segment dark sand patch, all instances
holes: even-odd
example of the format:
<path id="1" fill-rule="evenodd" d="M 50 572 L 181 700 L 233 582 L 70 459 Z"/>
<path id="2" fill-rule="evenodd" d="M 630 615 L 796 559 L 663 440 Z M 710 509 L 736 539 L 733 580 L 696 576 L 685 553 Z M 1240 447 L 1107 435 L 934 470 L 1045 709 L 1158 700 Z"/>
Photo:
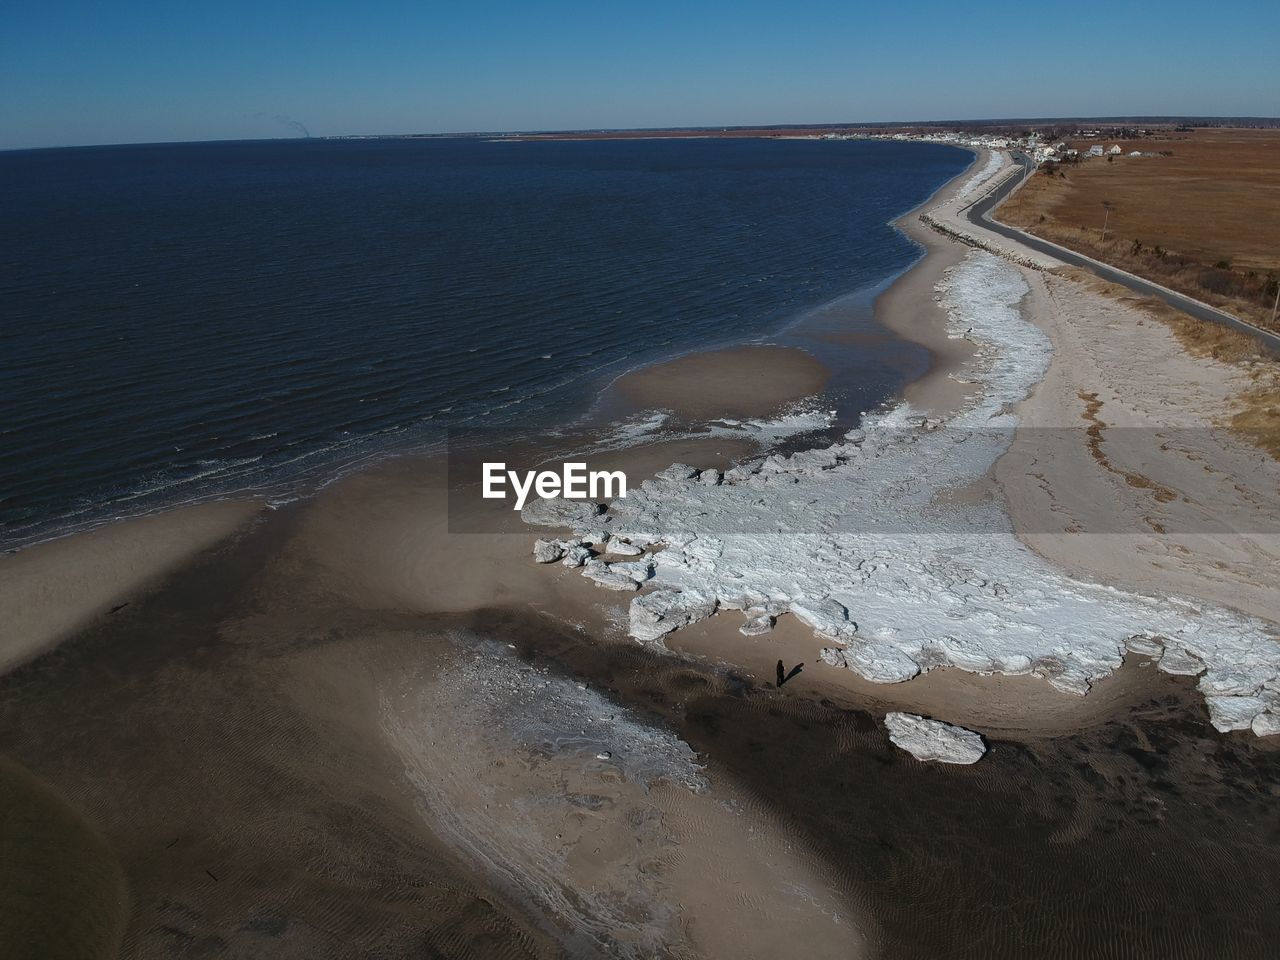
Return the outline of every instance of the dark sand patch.
<path id="1" fill-rule="evenodd" d="M 260 502 L 242 500 L 212 502 L 118 522 L 77 535 L 32 546 L 0 558 L 0 607 L 7 622 L 0 638 L 0 674 L 51 648 L 100 617 L 119 610 L 160 581 L 164 575 L 245 526 L 263 507 Z"/>
<path id="2" fill-rule="evenodd" d="M 51 960 L 108 960 L 117 956 L 130 909 L 124 874 L 109 845 L 47 786 L 15 763 L 0 756 L 0 905 L 0 957 Z"/>
<path id="3" fill-rule="evenodd" d="M 1029 717 L 1045 697 L 1091 708 L 1094 698 L 1065 698 L 1037 680 L 1008 681 L 946 673 L 891 687 L 843 686 L 853 674 L 816 666 L 787 630 L 729 649 L 735 661 L 760 659 L 764 676 L 653 652 L 609 630 L 608 618 L 627 598 L 599 590 L 572 571 L 530 566 L 557 618 L 530 615 L 530 603 L 441 619 L 383 605 L 348 574 L 336 576 L 300 547 L 309 509 L 345 511 L 352 502 L 339 498 L 283 515 L 167 583 L 133 609 L 0 682 L 0 732 L 17 756 L 81 808 L 120 853 L 136 902 L 124 957 L 221 953 L 288 957 L 375 956 L 550 957 L 559 955 L 557 921 L 459 855 L 434 829 L 398 753 L 385 728 L 387 711 L 415 701 L 414 727 L 430 750 L 462 750 L 482 730 L 454 728 L 450 711 L 431 711 L 432 690 L 458 683 L 456 651 L 441 634 L 455 628 L 516 645 L 518 656 L 668 725 L 699 752 L 714 791 L 772 839 L 763 849 L 711 821 L 711 809 L 662 789 L 645 802 L 602 771 L 561 769 L 553 759 L 485 747 L 460 767 L 477 791 L 563 800 L 563 822 L 529 820 L 536 848 L 565 859 L 566 881 L 603 884 L 630 860 L 662 885 L 679 885 L 694 954 L 711 956 L 741 933 L 735 911 L 747 907 L 767 931 L 788 929 L 774 901 L 743 889 L 744 855 L 765 857 L 749 880 L 803 871 L 825 896 L 835 893 L 879 957 L 1069 957 L 1111 953 L 1129 957 L 1267 956 L 1280 928 L 1268 901 L 1280 871 L 1270 806 L 1279 787 L 1273 751 L 1249 735 L 1220 737 L 1207 726 L 1190 681 L 1127 666 L 1142 678 L 1125 697 L 1085 720 L 1033 731 L 988 728 L 1011 704 Z M 909 703 L 916 683 L 972 683 L 951 699 L 987 737 L 992 751 L 973 769 L 919 765 L 889 743 L 879 719 L 887 705 Z M 385 542 L 386 531 L 354 519 L 314 545 L 341 556 L 360 534 Z M 768 942 L 758 956 L 814 955 L 831 940 Z M 782 691 L 772 689 L 773 660 L 801 655 L 809 662 Z M 729 613 L 712 622 L 717 630 L 737 629 Z M 673 639 L 699 641 L 698 626 Z"/>
<path id="4" fill-rule="evenodd" d="M 572 570 L 536 568 L 526 557 L 532 531 L 479 550 L 473 566 L 449 561 L 462 546 L 441 531 L 441 501 L 422 491 L 419 473 L 404 462 L 333 488 L 314 501 L 279 512 L 241 539 L 207 555 L 125 610 L 0 681 L 0 734 L 18 757 L 82 810 L 120 856 L 135 896 L 123 957 L 185 955 L 555 957 L 582 932 L 521 887 L 522 871 L 511 884 L 446 829 L 446 810 L 427 801 L 412 776 L 453 771 L 458 803 L 449 806 L 481 839 L 493 836 L 484 819 L 515 830 L 558 867 L 552 873 L 569 892 L 625 883 L 626 864 L 653 879 L 658 916 L 627 912 L 599 949 L 622 956 L 654 926 L 673 940 L 647 957 L 693 942 L 698 956 L 750 956 L 750 943 L 808 943 L 806 956 L 858 956 L 858 925 L 835 918 L 845 900 L 820 857 L 793 855 L 784 825 L 760 814 L 738 815 L 722 793 L 706 800 L 665 789 L 644 790 L 509 747 L 457 711 L 435 709 L 449 695 L 469 699 L 447 631 L 466 623 L 423 613 L 465 601 L 465 590 L 503 583 L 524 620 L 592 644 L 608 611 L 585 605 L 593 633 L 529 613 L 573 608 L 555 592 L 599 594 Z M 503 715 L 543 717 L 538 689 L 520 689 Z M 805 889 L 800 912 L 770 912 L 770 904 Z M 512 815 L 485 813 L 484 793 L 511 801 Z M 518 808 L 539 801 L 547 808 L 540 818 Z M 700 904 L 697 917 L 683 915 L 680 904 Z M 731 843 L 746 832 L 756 839 L 744 847 Z"/>
<path id="5" fill-rule="evenodd" d="M 557 658 L 565 667 L 612 687 L 622 701 L 649 705 L 707 759 L 710 778 L 729 777 L 751 805 L 783 815 L 839 875 L 861 916 L 873 955 L 889 958 L 995 958 L 1113 956 L 1130 958 L 1269 957 L 1280 923 L 1271 903 L 1280 872 L 1280 841 L 1271 807 L 1280 785 L 1275 746 L 1246 734 L 1223 737 L 1210 728 L 1192 681 L 1130 666 L 1143 674 L 1126 699 L 1080 723 L 1025 735 L 988 732 L 989 753 L 972 768 L 919 763 L 890 743 L 881 721 L 885 704 L 912 686 L 885 687 L 880 697 L 859 702 L 823 695 L 812 663 L 781 690 L 728 669 L 658 657 L 637 645 L 586 646 L 569 633 L 537 630 L 496 611 L 477 616 L 474 627 L 515 638 L 529 656 Z"/>
<path id="6" fill-rule="evenodd" d="M 285 510 L 240 540 L 170 576 L 161 588 L 0 682 L 0 737 L 14 756 L 81 811 L 113 848 L 127 875 L 134 901 L 121 956 L 404 957 L 430 955 L 520 958 L 557 956 L 555 944 L 455 859 L 420 820 L 400 762 L 379 737 L 379 677 L 413 657 L 432 667 L 438 660 L 423 640 L 420 620 L 315 602 L 322 592 L 306 587 L 307 569 L 278 557 L 294 519 Z"/>

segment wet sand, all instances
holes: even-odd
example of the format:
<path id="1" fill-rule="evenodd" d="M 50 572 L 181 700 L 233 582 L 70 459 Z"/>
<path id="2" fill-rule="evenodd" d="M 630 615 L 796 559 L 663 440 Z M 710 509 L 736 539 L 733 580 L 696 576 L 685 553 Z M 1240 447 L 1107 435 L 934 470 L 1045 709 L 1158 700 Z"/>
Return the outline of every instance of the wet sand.
<path id="1" fill-rule="evenodd" d="M 488 533 L 467 532 L 441 463 L 406 457 L 341 480 L 313 499 L 271 513 L 108 593 L 84 591 L 70 639 L 0 679 L 0 738 L 7 752 L 111 848 L 125 875 L 130 906 L 121 956 L 786 957 L 1268 957 L 1280 932 L 1272 902 L 1280 864 L 1273 805 L 1280 788 L 1275 743 L 1212 731 L 1191 679 L 1166 676 L 1138 657 L 1084 699 L 1056 692 L 1042 681 L 938 671 L 888 688 L 815 664 L 818 641 L 792 621 L 762 639 L 739 636 L 736 619 L 716 618 L 674 635 L 664 656 L 626 638 L 626 595 L 602 590 L 563 566 L 529 562 L 535 531 L 507 509 Z M 753 347 L 703 357 L 696 382 L 680 364 L 640 375 L 627 404 L 668 408 L 680 417 L 767 416 L 819 390 L 826 379 L 803 352 Z M 937 350 L 933 371 L 907 393 L 921 407 L 945 409 L 965 388 L 950 377 L 958 342 L 939 337 L 932 285 L 954 251 L 946 244 L 880 298 L 878 317 Z M 886 709 L 938 712 L 988 732 L 989 755 L 971 769 L 920 764 L 890 744 L 879 719 Z M 746 439 L 656 441 L 604 455 L 637 480 L 674 461 L 721 467 L 754 452 Z M 769 394 L 744 391 L 732 413 L 718 395 L 768 370 Z M 780 690 L 772 684 L 777 659 L 804 669 Z M 78 537 L 60 546 L 58 569 L 76 569 Z M 71 854 L 90 859 L 93 843 L 83 839 Z"/>
<path id="2" fill-rule="evenodd" d="M 49 653 L 0 679 L 0 729 L 15 761 L 57 793 L 108 841 L 123 866 L 132 906 L 121 955 L 135 957 L 232 953 L 306 957 L 343 955 L 529 957 L 617 955 L 771 956 L 791 943 L 812 956 L 859 956 L 864 941 L 837 876 L 819 855 L 801 850 L 785 820 L 743 807 L 729 781 L 697 793 L 661 779 L 646 783 L 574 753 L 538 752 L 501 730 L 486 731 L 461 709 L 442 709 L 452 695 L 473 700 L 457 683 L 459 617 L 498 604 L 535 628 L 594 645 L 612 631 L 613 607 L 574 571 L 529 564 L 530 530 L 509 509 L 498 533 L 451 533 L 447 473 L 438 461 L 402 457 L 336 483 L 315 498 L 277 511 L 119 599 L 124 604 Z M 728 465 L 755 450 L 747 440 L 667 440 L 605 455 L 639 479 L 679 458 Z M 601 889 L 628 890 L 648 876 L 648 893 L 595 933 L 566 906 L 589 902 Z M 496 714 L 540 723 L 552 706 L 542 688 L 506 690 Z M 476 790 L 524 808 L 521 817 L 494 816 Z M 511 828 L 524 839 L 524 858 L 498 864 L 493 853 L 513 850 Z M 812 381 L 801 376 L 778 395 L 808 396 Z M 58 545 L 61 565 L 74 568 L 76 541 Z M 639 742 L 664 735 L 646 711 Z M 546 864 L 558 864 L 551 887 L 534 883 Z M 433 802 L 446 779 L 460 790 Z"/>
<path id="3" fill-rule="evenodd" d="M 1280 785 L 1274 751 L 1250 736 L 1220 737 L 1207 726 L 1190 680 L 1160 675 L 1137 659 L 1086 699 L 1058 694 L 1032 678 L 997 679 L 947 672 L 895 687 L 849 686 L 849 671 L 821 671 L 799 631 L 746 641 L 725 617 L 676 636 L 706 659 L 658 655 L 629 641 L 609 618 L 618 600 L 567 569 L 528 565 L 543 602 L 425 615 L 353 578 L 361 537 L 382 540 L 386 532 L 348 515 L 349 567 L 314 553 L 320 513 L 346 515 L 352 501 L 340 494 L 289 513 L 204 557 L 132 607 L 4 680 L 0 724 L 12 752 L 108 838 L 127 873 L 133 910 L 122 955 L 418 956 L 543 957 L 614 954 L 662 941 L 671 955 L 722 956 L 992 956 L 1267 956 L 1275 932 L 1268 903 L 1280 865 L 1269 808 Z M 628 779 L 621 766 L 633 753 L 606 734 L 613 756 L 519 738 L 484 717 L 537 724 L 578 687 L 673 732 L 697 751 L 709 793 Z M 973 769 L 920 765 L 890 745 L 878 719 L 884 709 L 941 702 L 989 730 L 990 753 Z M 644 891 L 640 903 L 620 907 L 606 949 L 559 924 L 551 905 L 614 890 Z M 531 673 L 480 716 L 463 708 L 482 699 L 464 666 L 477 641 L 489 640 Z M 781 691 L 772 688 L 772 661 L 807 664 Z M 561 733 L 571 738 L 606 715 L 579 711 Z M 531 866 L 551 871 L 556 884 L 524 886 Z M 431 545 L 408 537 L 403 548 L 428 553 Z M 785 892 L 810 892 L 789 908 Z"/>
<path id="4" fill-rule="evenodd" d="M 1277 927 L 1265 908 L 1280 862 L 1273 828 L 1262 827 L 1278 780 L 1274 748 L 1246 735 L 1222 738 L 1206 724 L 1190 681 L 1158 674 L 1138 659 L 1097 691 L 1106 700 L 1109 683 L 1125 687 L 1123 695 L 1091 713 L 1044 724 L 1029 715 L 1031 729 L 988 738 L 989 754 L 971 768 L 919 764 L 890 744 L 880 721 L 883 710 L 912 702 L 912 684 L 868 690 L 865 699 L 831 689 L 812 662 L 780 691 L 730 666 L 711 670 L 700 660 L 656 678 L 634 664 L 650 655 L 638 647 L 622 647 L 605 674 L 621 690 L 661 711 L 687 741 L 708 758 L 709 772 L 731 777 L 761 807 L 782 813 L 844 877 L 865 920 L 871 955 L 890 957 L 1264 957 Z M 540 634 L 526 641 L 575 665 L 604 652 Z M 1005 682 L 970 676 L 965 683 L 997 692 Z M 1048 695 L 1042 685 L 1015 694 Z M 579 668 L 599 676 L 601 667 Z"/>
<path id="5" fill-rule="evenodd" d="M 104 615 L 110 615 L 157 583 L 168 572 L 180 566 L 242 528 L 264 509 L 262 504 L 254 501 L 219 501 L 115 523 L 75 536 L 36 545 L 0 558 L 0 609 L 6 610 L 6 623 L 0 636 L 0 674 L 53 647 Z"/>
<path id="6" fill-rule="evenodd" d="M 110 959 L 117 956 L 128 915 L 129 905 L 124 874 L 111 847 L 54 793 L 15 763 L 0 757 L 0 905 L 0 953 L 7 957 L 38 957 L 50 960 Z"/>
<path id="7" fill-rule="evenodd" d="M 764 417 L 779 410 L 790 402 L 821 394 L 831 373 L 817 360 L 803 350 L 775 345 L 751 345 L 688 355 L 628 373 L 613 384 L 610 392 L 636 410 L 669 410 L 686 419 L 699 420 L 724 417 L 735 418 Z"/>

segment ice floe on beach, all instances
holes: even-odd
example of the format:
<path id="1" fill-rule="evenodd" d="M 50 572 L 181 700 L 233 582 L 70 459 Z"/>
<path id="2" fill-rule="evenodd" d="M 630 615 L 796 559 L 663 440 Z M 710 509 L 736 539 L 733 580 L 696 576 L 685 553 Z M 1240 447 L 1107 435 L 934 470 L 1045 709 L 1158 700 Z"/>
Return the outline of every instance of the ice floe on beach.
<path id="1" fill-rule="evenodd" d="M 640 444 L 651 442 L 668 427 L 671 415 L 664 411 L 648 411 L 612 425 L 609 433 L 594 443 L 588 451 L 612 450 L 623 449 Z"/>
<path id="2" fill-rule="evenodd" d="M 1251 728 L 1260 735 L 1276 732 L 1280 715 L 1280 643 L 1272 627 L 1227 609 L 1179 598 L 1146 596 L 1071 578 L 1020 543 L 997 497 L 956 495 L 982 480 L 1010 442 L 1017 418 L 1012 409 L 1044 375 L 1052 351 L 1046 336 L 1021 316 L 1018 305 L 1027 288 L 1018 270 L 989 252 L 973 251 L 938 284 L 951 335 L 972 340 L 977 352 L 963 375 L 979 386 L 966 406 L 944 420 L 922 417 L 906 403 L 869 416 L 836 445 L 739 465 L 723 474 L 675 464 L 613 504 L 607 516 L 556 503 L 526 506 L 525 520 L 573 529 L 581 544 L 590 535 L 655 552 L 614 564 L 592 555 L 583 569 L 595 582 L 618 589 L 654 588 L 631 602 L 630 630 L 638 640 L 656 643 L 673 631 L 723 610 L 742 610 L 744 634 L 767 633 L 776 618 L 790 612 L 829 643 L 821 658 L 875 682 L 894 683 L 943 665 L 980 673 L 1035 674 L 1061 690 L 1081 694 L 1119 667 L 1128 648 L 1152 657 L 1165 672 L 1197 676 L 1214 725 L 1223 731 Z"/>
<path id="3" fill-rule="evenodd" d="M 799 403 L 773 418 L 745 420 L 723 419 L 711 421 L 707 426 L 706 434 L 712 436 L 748 437 L 769 446 L 788 439 L 830 428 L 836 419 L 836 411 L 815 407 L 810 404 Z"/>
<path id="4" fill-rule="evenodd" d="M 749 419 L 718 418 L 692 424 L 680 422 L 668 411 L 650 411 L 611 425 L 607 435 L 576 452 L 583 455 L 623 449 L 664 439 L 718 437 L 750 439 L 764 445 L 773 445 L 792 438 L 828 429 L 835 422 L 836 413 L 811 399 L 794 403 L 774 417 Z"/>
<path id="5" fill-rule="evenodd" d="M 903 712 L 891 712 L 885 715 L 885 723 L 893 743 L 919 760 L 958 764 L 971 764 L 977 762 L 987 752 L 981 735 L 967 729 Z"/>

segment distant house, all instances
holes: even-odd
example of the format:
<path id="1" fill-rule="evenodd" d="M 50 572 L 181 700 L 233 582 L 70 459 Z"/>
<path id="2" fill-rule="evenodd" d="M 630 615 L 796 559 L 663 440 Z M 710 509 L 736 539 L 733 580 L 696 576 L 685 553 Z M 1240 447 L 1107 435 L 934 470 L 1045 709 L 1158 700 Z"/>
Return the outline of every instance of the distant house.
<path id="1" fill-rule="evenodd" d="M 1109 154 L 1114 156 L 1118 156 L 1122 154 L 1122 148 L 1117 144 L 1111 147 L 1108 152 Z"/>
<path id="2" fill-rule="evenodd" d="M 1036 164 L 1042 164 L 1049 161 L 1053 161 L 1058 159 L 1058 153 L 1051 147 L 1040 144 L 1032 143 L 1027 147 L 1027 152 L 1031 153 L 1033 159 Z"/>
<path id="3" fill-rule="evenodd" d="M 1094 157 L 1101 157 L 1104 152 L 1102 145 L 1095 144 L 1090 147 L 1087 153 L 1087 156 Z"/>
<path id="4" fill-rule="evenodd" d="M 1128 155 L 1131 157 L 1139 157 L 1143 156 L 1142 152 L 1135 150 Z"/>

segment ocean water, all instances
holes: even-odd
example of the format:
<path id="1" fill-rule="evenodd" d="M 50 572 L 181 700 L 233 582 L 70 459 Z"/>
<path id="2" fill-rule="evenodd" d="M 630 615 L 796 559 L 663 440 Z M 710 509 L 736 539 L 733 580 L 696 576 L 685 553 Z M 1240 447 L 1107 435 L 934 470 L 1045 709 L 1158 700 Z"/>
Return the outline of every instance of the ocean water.
<path id="1" fill-rule="evenodd" d="M 431 444 L 447 426 L 535 430 L 583 412 L 609 378 L 640 364 L 708 346 L 775 338 L 820 307 L 881 288 L 919 255 L 914 244 L 887 224 L 970 163 L 970 153 L 934 144 L 708 139 L 513 143 L 471 140 L 280 141 L 86 148 L 0 153 L 0 492 L 0 543 L 15 545 L 109 517 L 246 489 L 278 492 L 319 479 L 354 460 Z M 870 343 L 841 355 L 842 373 L 865 407 L 897 390 L 905 375 L 890 346 Z"/>

